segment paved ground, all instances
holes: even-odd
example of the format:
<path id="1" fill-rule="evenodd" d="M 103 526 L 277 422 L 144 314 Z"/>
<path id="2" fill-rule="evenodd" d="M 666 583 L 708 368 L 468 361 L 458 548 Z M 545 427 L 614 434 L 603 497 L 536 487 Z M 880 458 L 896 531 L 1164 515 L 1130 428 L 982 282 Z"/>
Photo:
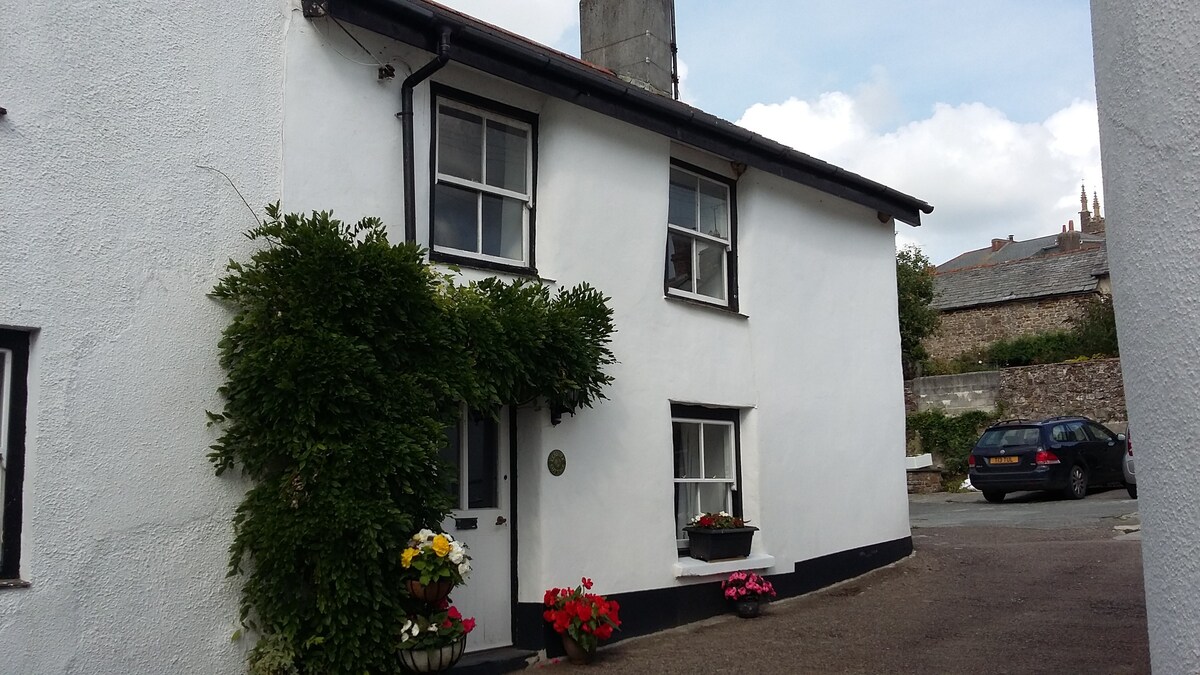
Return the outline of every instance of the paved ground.
<path id="1" fill-rule="evenodd" d="M 890 567 L 818 593 L 773 604 L 762 618 L 747 620 L 725 616 L 609 646 L 587 670 L 565 664 L 552 666 L 553 673 L 789 673 L 1056 674 L 1149 672 L 1139 540 L 1115 531 L 1112 526 L 1136 524 L 1136 501 L 1126 499 L 1123 490 L 1093 494 L 1080 502 L 1017 496 L 1013 504 L 989 505 L 978 494 L 921 496 L 911 499 L 915 555 Z"/>

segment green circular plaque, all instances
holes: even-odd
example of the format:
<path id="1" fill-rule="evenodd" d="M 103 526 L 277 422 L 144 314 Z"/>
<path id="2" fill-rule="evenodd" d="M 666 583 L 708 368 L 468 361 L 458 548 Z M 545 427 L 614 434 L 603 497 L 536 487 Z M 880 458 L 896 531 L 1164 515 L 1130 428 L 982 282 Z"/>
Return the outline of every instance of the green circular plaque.
<path id="1" fill-rule="evenodd" d="M 550 473 L 555 476 L 560 476 L 565 472 L 566 464 L 566 458 L 564 453 L 558 449 L 554 449 L 548 454 L 547 465 Z"/>

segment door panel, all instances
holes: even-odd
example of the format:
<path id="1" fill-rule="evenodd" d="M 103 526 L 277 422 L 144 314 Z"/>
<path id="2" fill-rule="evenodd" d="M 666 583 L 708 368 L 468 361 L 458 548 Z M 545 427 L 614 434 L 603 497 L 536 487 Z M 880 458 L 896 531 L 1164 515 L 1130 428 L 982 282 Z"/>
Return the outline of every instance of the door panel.
<path id="1" fill-rule="evenodd" d="M 444 529 L 468 547 L 472 571 L 465 585 L 454 590 L 451 598 L 463 615 L 476 618 L 477 626 L 467 639 L 467 652 L 512 645 L 511 614 L 512 610 L 509 449 L 509 431 L 506 409 L 495 419 L 465 413 L 456 428 L 448 433 L 450 442 L 444 457 L 459 467 L 459 480 L 455 486 L 459 506 L 443 524 Z"/>

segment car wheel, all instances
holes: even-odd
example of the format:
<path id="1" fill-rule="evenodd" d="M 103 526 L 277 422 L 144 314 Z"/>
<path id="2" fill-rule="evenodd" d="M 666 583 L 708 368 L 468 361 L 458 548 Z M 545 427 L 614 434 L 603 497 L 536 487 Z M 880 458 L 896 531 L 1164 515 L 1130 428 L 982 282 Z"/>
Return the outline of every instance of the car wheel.
<path id="1" fill-rule="evenodd" d="M 993 503 L 1000 503 L 1004 500 L 1006 493 L 1002 491 L 983 490 L 983 495 L 986 501 Z"/>
<path id="2" fill-rule="evenodd" d="M 1064 491 L 1065 496 L 1070 499 L 1083 499 L 1087 493 L 1088 478 L 1087 471 L 1081 464 L 1076 464 L 1071 467 L 1067 485 Z"/>
<path id="3" fill-rule="evenodd" d="M 1129 496 L 1133 499 L 1137 499 L 1137 484 L 1126 484 L 1125 486 L 1128 492 Z"/>

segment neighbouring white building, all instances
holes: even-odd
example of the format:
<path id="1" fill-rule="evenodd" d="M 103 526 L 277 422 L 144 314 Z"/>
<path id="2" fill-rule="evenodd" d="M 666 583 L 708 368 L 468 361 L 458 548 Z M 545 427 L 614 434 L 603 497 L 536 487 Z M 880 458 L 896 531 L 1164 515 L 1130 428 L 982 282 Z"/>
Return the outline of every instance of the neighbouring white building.
<path id="1" fill-rule="evenodd" d="M 1196 455 L 1194 438 L 1200 435 L 1200 365 L 1196 360 L 1200 322 L 1197 287 L 1200 276 L 1200 223 L 1185 215 L 1200 209 L 1200 69 L 1200 4 L 1187 0 L 1147 0 L 1131 3 L 1114 0 L 1092 0 L 1092 20 L 1100 136 L 1109 219 L 1116 224 L 1109 234 L 1110 267 L 1130 425 L 1136 453 L 1146 606 L 1151 664 L 1154 673 L 1188 675 L 1200 672 L 1200 560 L 1195 553 L 1200 536 L 1200 487 L 1189 469 Z"/>
<path id="2" fill-rule="evenodd" d="M 228 673 L 241 669 L 245 645 L 229 641 L 237 625 L 238 580 L 225 578 L 232 516 L 245 484 L 212 474 L 204 410 L 220 408 L 217 340 L 230 315 L 206 296 L 229 258 L 246 258 L 251 218 L 225 174 L 255 207 L 280 198 L 285 211 L 329 210 L 346 222 L 373 214 L 390 224 L 393 240 L 415 239 L 468 278 L 527 276 L 557 287 L 587 281 L 611 297 L 617 328 L 609 401 L 558 421 L 545 409 L 515 409 L 463 436 L 463 506 L 446 527 L 471 546 L 476 573 L 457 600 L 480 621 L 469 647 L 544 648 L 543 590 L 592 577 L 599 591 L 621 600 L 624 638 L 724 611 L 715 583 L 731 570 L 750 567 L 770 576 L 783 596 L 803 593 L 895 561 L 911 553 L 904 470 L 904 420 L 893 237 L 898 222 L 918 225 L 929 204 L 763 138 L 671 98 L 672 3 L 582 2 L 584 53 L 595 62 L 620 63 L 605 47 L 618 41 L 645 52 L 643 71 L 616 74 L 424 0 L 287 0 L 219 6 L 133 1 L 109 5 L 13 4 L 0 24 L 0 59 L 7 75 L 0 93 L 0 344 L 4 442 L 3 556 L 0 560 L 0 673 Z M 692 513 L 720 508 L 738 512 L 760 528 L 749 560 L 707 563 L 687 557 L 679 527 Z"/>

